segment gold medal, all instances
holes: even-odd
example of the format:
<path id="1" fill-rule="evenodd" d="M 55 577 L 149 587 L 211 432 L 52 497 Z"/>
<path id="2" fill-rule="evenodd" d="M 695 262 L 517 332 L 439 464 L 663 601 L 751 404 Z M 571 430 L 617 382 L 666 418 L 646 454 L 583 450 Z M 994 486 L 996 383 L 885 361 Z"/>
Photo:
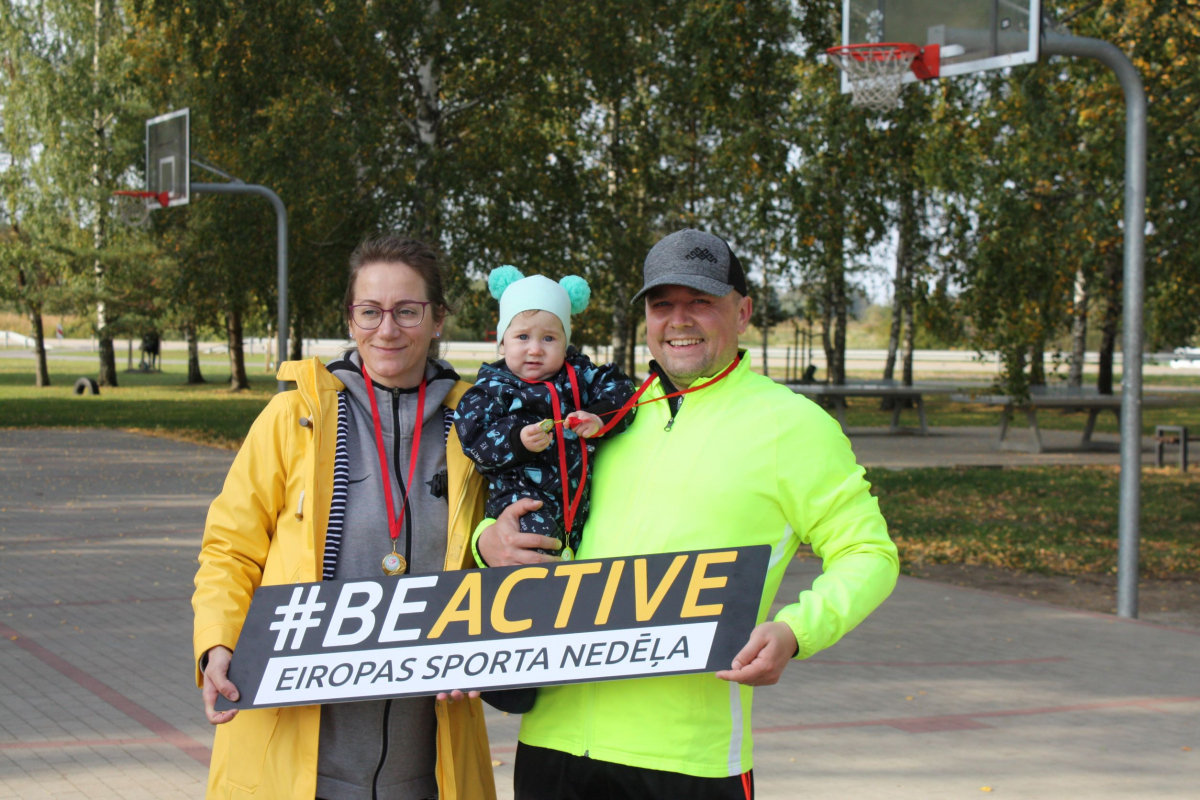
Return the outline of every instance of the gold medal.
<path id="1" fill-rule="evenodd" d="M 407 564 L 404 557 L 393 551 L 388 554 L 383 558 L 382 563 L 383 570 L 386 575 L 393 576 L 401 575 L 405 573 L 407 569 Z"/>

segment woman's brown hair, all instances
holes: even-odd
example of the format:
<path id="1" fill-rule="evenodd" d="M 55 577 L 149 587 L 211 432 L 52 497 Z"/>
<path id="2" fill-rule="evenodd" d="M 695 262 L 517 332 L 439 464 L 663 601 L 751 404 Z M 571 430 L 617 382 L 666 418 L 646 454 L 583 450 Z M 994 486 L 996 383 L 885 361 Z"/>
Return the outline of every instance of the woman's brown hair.
<path id="1" fill-rule="evenodd" d="M 435 322 L 439 322 L 454 311 L 445 293 L 442 265 L 438 252 L 431 246 L 419 240 L 390 235 L 383 235 L 366 239 L 354 251 L 350 257 L 348 282 L 343 310 L 350 322 L 350 306 L 354 301 L 357 277 L 361 269 L 372 264 L 401 264 L 415 271 L 422 279 L 425 285 L 427 298 L 431 303 Z M 428 355 L 431 360 L 440 357 L 440 340 L 434 337 L 430 344 Z"/>

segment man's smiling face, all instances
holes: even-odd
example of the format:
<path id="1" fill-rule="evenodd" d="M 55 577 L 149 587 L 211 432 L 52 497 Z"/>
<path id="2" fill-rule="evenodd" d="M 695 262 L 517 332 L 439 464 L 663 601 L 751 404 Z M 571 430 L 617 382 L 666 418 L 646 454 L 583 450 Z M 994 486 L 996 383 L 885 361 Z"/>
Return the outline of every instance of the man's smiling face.
<path id="1" fill-rule="evenodd" d="M 647 340 L 652 355 L 677 388 L 688 388 L 697 378 L 713 375 L 729 364 L 737 355 L 739 334 L 745 333 L 752 311 L 752 300 L 734 291 L 719 297 L 680 285 L 663 285 L 650 290 L 646 296 Z"/>

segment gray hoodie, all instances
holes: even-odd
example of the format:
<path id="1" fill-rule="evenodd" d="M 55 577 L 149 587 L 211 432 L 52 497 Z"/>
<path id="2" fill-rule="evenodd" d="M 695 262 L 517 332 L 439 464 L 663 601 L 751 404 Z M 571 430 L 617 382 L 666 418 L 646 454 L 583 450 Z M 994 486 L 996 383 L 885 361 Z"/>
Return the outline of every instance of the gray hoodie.
<path id="1" fill-rule="evenodd" d="M 422 800 L 436 796 L 436 723 L 433 698 L 425 697 L 323 705 L 320 728 L 317 797 L 344 800 Z M 344 406 L 348 419 L 347 450 L 349 469 L 346 507 L 334 576 L 337 580 L 383 576 L 381 562 L 391 547 L 372 413 L 358 353 L 353 351 L 327 368 L 346 385 Z M 442 571 L 444 565 L 448 511 L 445 483 L 446 460 L 443 400 L 459 378 L 445 361 L 430 362 L 426 369 L 427 388 L 418 463 L 396 551 L 407 558 L 410 574 Z M 395 511 L 398 517 L 409 470 L 418 395 L 417 391 L 374 386 L 380 417 Z"/>

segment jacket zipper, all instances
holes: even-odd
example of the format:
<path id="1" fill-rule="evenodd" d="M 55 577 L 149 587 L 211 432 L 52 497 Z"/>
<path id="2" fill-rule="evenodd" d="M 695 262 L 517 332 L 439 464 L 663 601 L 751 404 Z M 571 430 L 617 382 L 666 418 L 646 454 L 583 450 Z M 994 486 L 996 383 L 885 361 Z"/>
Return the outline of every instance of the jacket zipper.
<path id="1" fill-rule="evenodd" d="M 677 407 L 673 410 L 672 415 L 664 429 L 664 431 L 669 432 L 671 431 L 678 415 L 682 408 L 682 405 L 685 398 L 680 396 Z"/>
<path id="2" fill-rule="evenodd" d="M 401 445 L 400 440 L 400 422 L 399 413 L 400 389 L 390 390 L 392 397 L 393 421 L 393 470 L 401 492 L 406 541 L 406 557 L 411 556 L 412 548 L 412 515 L 409 503 L 409 491 L 405 484 L 401 469 L 400 456 Z M 410 562 L 407 569 L 408 574 L 412 572 L 413 566 Z"/>
<path id="3" fill-rule="evenodd" d="M 587 701 L 586 703 L 587 711 L 585 719 L 585 748 L 582 754 L 584 758 L 590 758 L 590 749 L 593 733 L 593 721 L 595 713 L 596 703 L 596 688 L 595 684 L 587 684 Z"/>
<path id="4" fill-rule="evenodd" d="M 586 684 L 586 693 L 584 723 L 584 748 L 583 757 L 590 758 L 590 748 L 594 731 L 593 723 L 596 712 L 598 687 L 595 683 Z M 652 455 L 643 462 L 647 465 L 659 463 L 659 457 L 667 441 L 664 437 L 659 440 Z M 663 431 L 670 432 L 682 407 L 682 402 L 684 398 L 680 398 L 680 402 L 673 413 Z M 645 486 L 646 480 L 639 481 L 639 486 Z"/>
<path id="5" fill-rule="evenodd" d="M 385 705 L 382 724 L 382 743 L 380 757 L 372 781 L 372 800 L 377 800 L 378 796 L 378 780 L 385 763 L 388 751 L 389 743 L 388 739 L 390 711 L 392 701 L 390 699 L 385 701 Z"/>

